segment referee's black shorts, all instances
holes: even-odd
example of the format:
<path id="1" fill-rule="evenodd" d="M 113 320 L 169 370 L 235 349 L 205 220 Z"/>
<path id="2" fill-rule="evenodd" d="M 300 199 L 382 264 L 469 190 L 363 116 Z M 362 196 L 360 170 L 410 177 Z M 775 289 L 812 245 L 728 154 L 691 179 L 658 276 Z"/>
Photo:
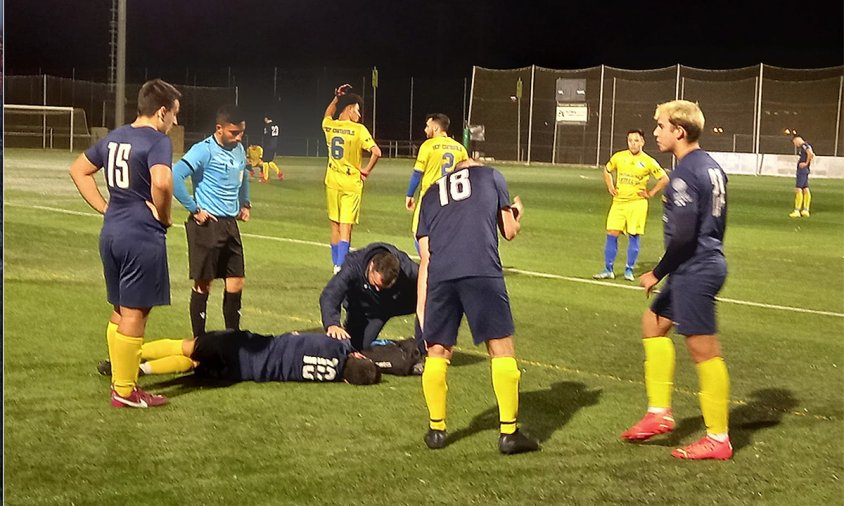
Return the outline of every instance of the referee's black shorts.
<path id="1" fill-rule="evenodd" d="M 188 246 L 190 279 L 195 280 L 209 280 L 213 279 L 245 276 L 243 245 L 236 218 L 222 217 L 218 221 L 208 220 L 200 225 L 190 217 L 185 224 Z"/>

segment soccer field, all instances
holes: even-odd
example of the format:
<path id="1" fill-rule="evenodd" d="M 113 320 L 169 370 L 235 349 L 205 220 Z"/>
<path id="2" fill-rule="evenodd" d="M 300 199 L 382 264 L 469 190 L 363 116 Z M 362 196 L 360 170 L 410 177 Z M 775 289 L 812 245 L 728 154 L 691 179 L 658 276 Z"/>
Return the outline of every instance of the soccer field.
<path id="1" fill-rule="evenodd" d="M 521 236 L 500 246 L 516 324 L 516 344 L 522 374 L 520 416 L 523 430 L 541 441 L 542 452 L 505 457 L 497 452 L 497 410 L 484 348 L 475 348 L 464 324 L 449 377 L 449 447 L 431 452 L 422 442 L 428 420 L 419 377 L 384 376 L 383 384 L 362 388 L 343 384 L 246 383 L 223 387 L 196 384 L 190 376 L 141 377 L 142 388 L 171 397 L 170 406 L 147 410 L 119 410 L 109 407 L 107 379 L 96 374 L 96 362 L 106 356 L 105 325 L 109 315 L 96 239 L 102 220 L 78 195 L 66 171 L 75 155 L 64 152 L 6 149 L 5 156 L 4 246 L 5 498 L 9 504 L 513 504 L 842 504 L 844 485 L 844 181 L 812 180 L 812 218 L 788 219 L 793 197 L 792 178 L 731 176 L 726 247 L 729 275 L 719 303 L 720 335 L 731 382 L 730 430 L 736 456 L 727 462 L 682 462 L 670 457 L 671 448 L 697 440 L 704 428 L 697 400 L 697 375 L 679 336 L 674 399 L 675 433 L 639 445 L 620 442 L 617 436 L 645 412 L 640 319 L 647 302 L 641 290 L 621 279 L 599 283 L 590 276 L 602 269 L 605 220 L 610 201 L 598 169 L 501 166 L 512 196 L 521 195 L 526 207 Z M 320 329 L 318 296 L 332 273 L 322 184 L 324 160 L 312 158 L 280 158 L 287 180 L 252 186 L 253 219 L 242 226 L 247 268 L 242 327 L 262 333 Z M 366 185 L 360 225 L 355 228 L 352 247 L 382 240 L 414 252 L 404 200 L 412 160 L 382 160 Z M 183 224 L 187 214 L 175 200 L 174 227 L 167 233 L 173 305 L 152 311 L 146 339 L 189 337 L 187 253 Z M 654 199 L 636 274 L 654 266 L 662 251 L 661 206 Z M 220 282 L 209 300 L 208 329 L 222 328 Z M 412 336 L 412 318 L 390 321 L 385 337 Z M 618 263 L 623 262 L 627 240 L 621 239 Z"/>

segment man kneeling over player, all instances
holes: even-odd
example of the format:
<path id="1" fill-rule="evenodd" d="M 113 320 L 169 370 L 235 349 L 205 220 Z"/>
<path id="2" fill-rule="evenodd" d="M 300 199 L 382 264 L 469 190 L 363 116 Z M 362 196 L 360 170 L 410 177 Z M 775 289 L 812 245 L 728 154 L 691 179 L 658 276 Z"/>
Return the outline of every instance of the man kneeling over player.
<path id="1" fill-rule="evenodd" d="M 164 339 L 147 342 L 142 348 L 140 372 L 144 374 L 172 374 L 193 371 L 197 376 L 228 381 L 317 381 L 321 382 L 340 381 L 357 385 L 379 384 L 381 372 L 398 375 L 409 375 L 419 358 L 413 339 L 377 346 L 362 353 L 353 351 L 350 341 L 333 339 L 323 334 L 290 332 L 279 335 L 262 335 L 243 330 L 228 329 L 223 331 L 214 331 L 193 339 Z M 99 364 L 98 371 L 104 375 L 111 375 L 110 362 L 104 361 Z"/>

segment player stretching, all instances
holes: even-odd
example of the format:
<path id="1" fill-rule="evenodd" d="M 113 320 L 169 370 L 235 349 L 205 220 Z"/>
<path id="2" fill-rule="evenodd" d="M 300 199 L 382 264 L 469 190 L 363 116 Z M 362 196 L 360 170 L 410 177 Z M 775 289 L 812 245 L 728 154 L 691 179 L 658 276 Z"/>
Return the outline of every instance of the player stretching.
<path id="1" fill-rule="evenodd" d="M 166 397 L 147 393 L 136 386 L 146 322 L 152 307 L 170 304 L 170 293 L 165 230 L 172 225 L 171 210 L 173 183 L 171 172 L 172 144 L 166 134 L 177 121 L 181 94 L 170 84 L 158 79 L 144 83 L 138 95 L 138 115 L 134 122 L 116 129 L 77 158 L 70 168 L 70 174 L 81 195 L 92 208 L 104 215 L 99 245 L 107 291 L 107 298 L 113 309 L 106 333 L 110 360 L 113 365 L 111 392 L 111 406 L 143 408 L 167 404 Z M 103 167 L 110 197 L 108 204 L 98 189 L 94 174 Z"/>
<path id="2" fill-rule="evenodd" d="M 803 140 L 800 135 L 794 135 L 793 142 L 795 148 L 799 149 L 799 154 L 796 175 L 794 210 L 788 215 L 793 218 L 804 217 L 810 217 L 810 212 L 811 194 L 809 188 L 809 180 L 810 166 L 815 157 L 813 149 L 811 145 Z"/>
<path id="3" fill-rule="evenodd" d="M 665 172 L 656 161 L 642 150 L 645 142 L 643 132 L 637 129 L 628 131 L 627 138 L 628 150 L 620 151 L 614 154 L 607 164 L 603 176 L 608 192 L 613 196 L 612 203 L 607 219 L 606 228 L 607 234 L 605 246 L 605 270 L 593 276 L 594 279 L 614 279 L 613 265 L 617 254 L 619 235 L 623 232 L 628 235 L 627 261 L 624 272 L 624 280 L 635 281 L 633 271 L 640 249 L 640 236 L 644 234 L 648 211 L 648 200 L 657 194 L 667 185 L 669 180 Z M 649 176 L 653 176 L 658 181 L 649 191 L 647 185 Z M 616 171 L 616 180 L 614 184 L 611 174 Z"/>
<path id="4" fill-rule="evenodd" d="M 450 123 L 449 117 L 441 113 L 427 115 L 426 120 L 425 132 L 427 139 L 420 147 L 406 195 L 406 210 L 413 211 L 412 230 L 417 250 L 419 253 L 419 245 L 416 239 L 420 206 L 415 206 L 414 196 L 418 187 L 420 200 L 430 186 L 438 179 L 452 172 L 456 164 L 469 158 L 463 145 L 448 136 L 448 130 Z"/>
<path id="5" fill-rule="evenodd" d="M 370 174 L 381 155 L 381 151 L 374 141 L 368 129 L 360 123 L 363 100 L 359 95 L 348 93 L 352 86 L 346 84 L 335 89 L 335 96 L 326 109 L 322 123 L 328 150 L 328 163 L 324 183 L 326 188 L 327 210 L 331 226 L 331 251 L 334 273 L 338 272 L 349 251 L 353 225 L 357 224 L 359 220 L 363 183 Z M 363 148 L 371 153 L 367 166 L 361 171 L 361 152 Z"/>
<path id="6" fill-rule="evenodd" d="M 678 333 L 684 336 L 687 348 L 696 365 L 699 379 L 699 399 L 707 434 L 699 441 L 673 451 L 671 455 L 683 459 L 730 459 L 733 452 L 728 433 L 729 378 L 717 335 L 715 297 L 725 282 L 727 271 L 723 248 L 727 208 L 727 178 L 723 170 L 699 145 L 698 140 L 704 126 L 704 117 L 698 105 L 681 99 L 658 105 L 655 115 L 657 123 L 654 133 L 660 151 L 672 153 L 678 161 L 665 193 L 664 220 L 666 251 L 654 270 L 641 275 L 640 282 L 648 296 L 660 280 L 668 276 L 667 282 L 643 317 L 644 367 L 648 409 L 644 418 L 620 436 L 627 441 L 641 440 L 672 431 L 674 427 L 671 404 L 676 351 L 668 333 L 676 323 Z"/>

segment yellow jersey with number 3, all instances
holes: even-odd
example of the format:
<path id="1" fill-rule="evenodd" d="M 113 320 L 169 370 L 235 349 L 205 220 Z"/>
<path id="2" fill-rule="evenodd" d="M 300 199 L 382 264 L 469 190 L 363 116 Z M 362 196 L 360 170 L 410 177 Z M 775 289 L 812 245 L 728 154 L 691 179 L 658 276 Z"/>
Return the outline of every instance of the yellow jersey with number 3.
<path id="1" fill-rule="evenodd" d="M 641 150 L 636 156 L 627 149 L 614 154 L 606 165 L 607 172 L 616 171 L 616 187 L 618 194 L 613 198 L 613 202 L 626 202 L 645 198 L 638 195 L 641 191 L 646 190 L 649 177 L 652 176 L 658 180 L 667 175 L 656 160 Z"/>
<path id="2" fill-rule="evenodd" d="M 463 145 L 448 136 L 440 136 L 428 139 L 421 146 L 414 166 L 415 170 L 423 173 L 420 186 L 419 198 L 423 197 L 427 189 L 436 181 L 453 171 L 456 164 L 467 159 L 468 155 Z"/>
<path id="3" fill-rule="evenodd" d="M 328 164 L 324 183 L 327 188 L 345 191 L 362 191 L 363 183 L 360 176 L 360 169 L 362 161 L 362 150 L 369 150 L 376 145 L 368 129 L 362 124 L 346 120 L 335 120 L 329 117 L 325 117 L 322 123 L 328 150 Z"/>

